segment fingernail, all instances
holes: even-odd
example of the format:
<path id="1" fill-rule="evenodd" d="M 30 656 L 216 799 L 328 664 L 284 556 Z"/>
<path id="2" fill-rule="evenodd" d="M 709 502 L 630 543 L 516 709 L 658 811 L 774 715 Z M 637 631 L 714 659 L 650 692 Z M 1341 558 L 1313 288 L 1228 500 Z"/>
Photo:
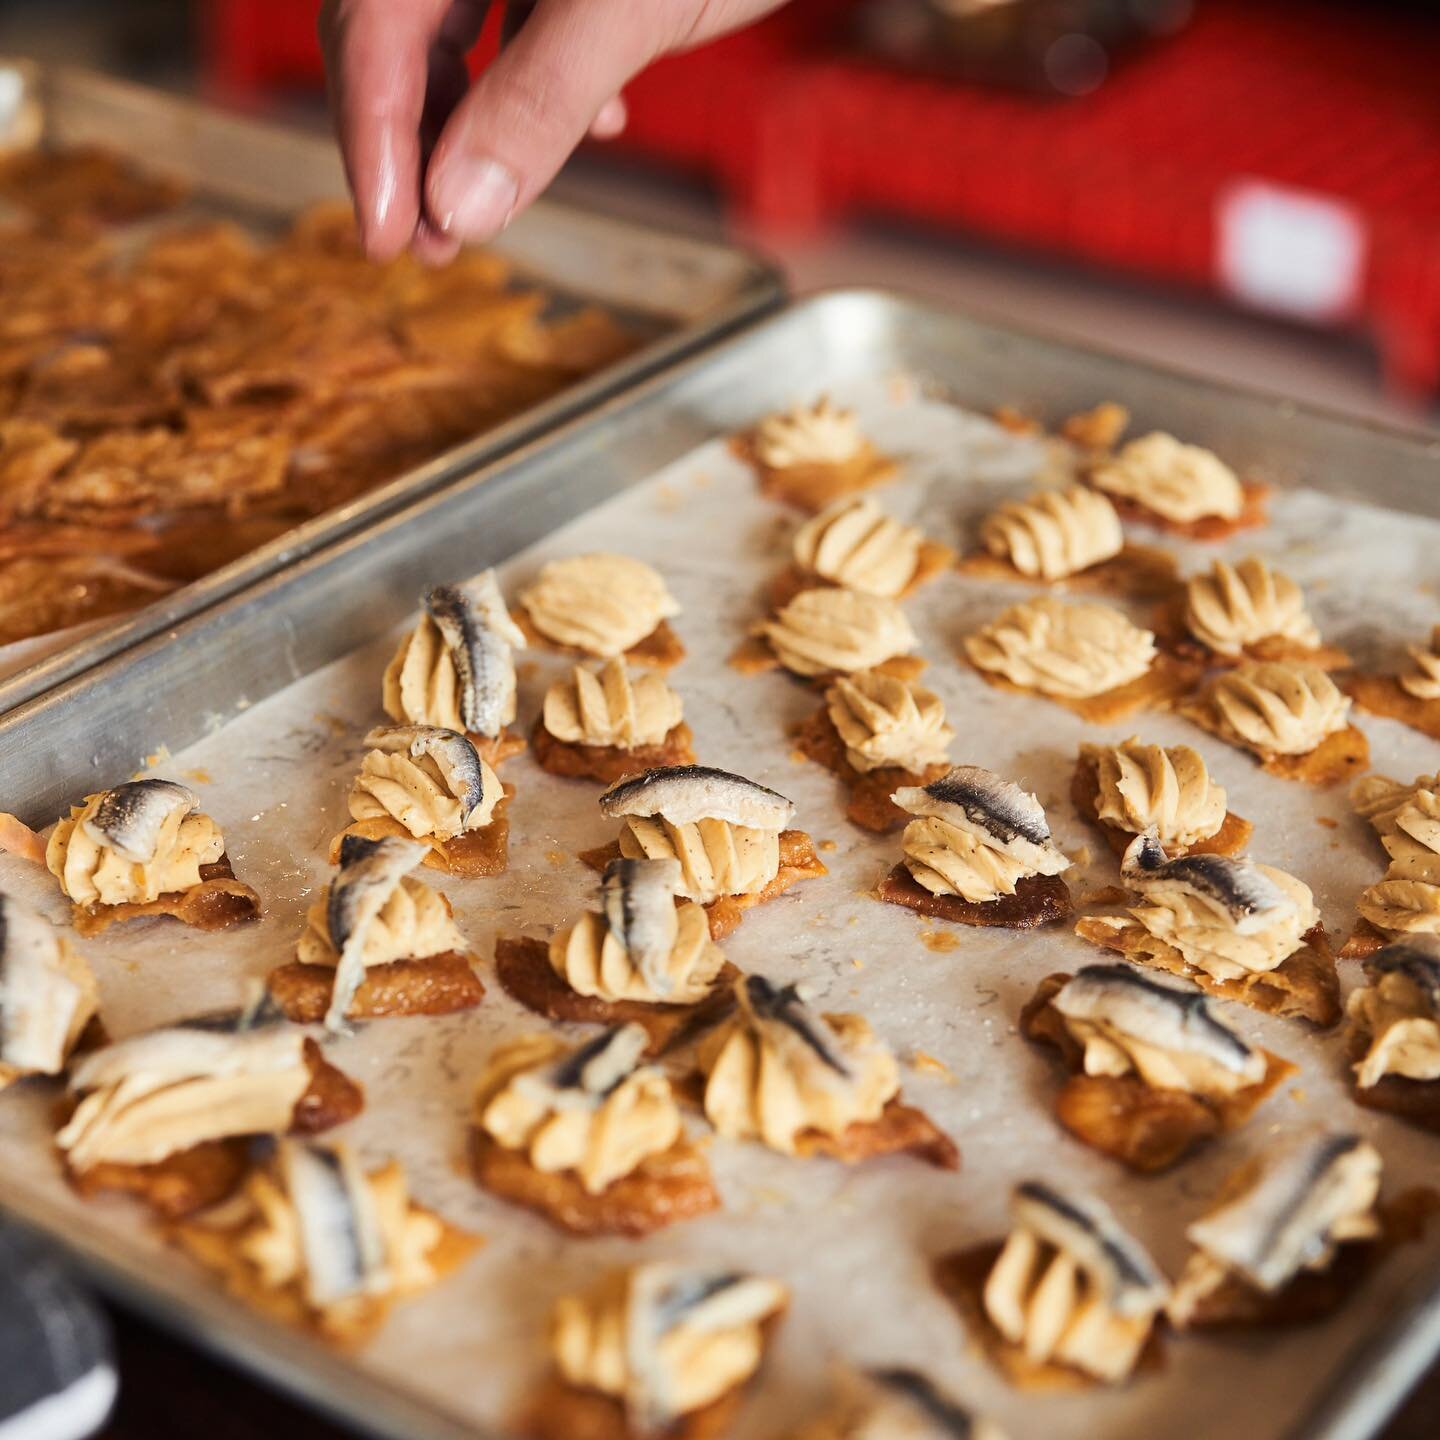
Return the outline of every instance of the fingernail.
<path id="1" fill-rule="evenodd" d="M 436 182 L 436 217 L 440 230 L 457 239 L 476 241 L 488 240 L 504 229 L 518 200 L 518 181 L 506 167 L 488 158 L 464 156 L 451 161 Z"/>

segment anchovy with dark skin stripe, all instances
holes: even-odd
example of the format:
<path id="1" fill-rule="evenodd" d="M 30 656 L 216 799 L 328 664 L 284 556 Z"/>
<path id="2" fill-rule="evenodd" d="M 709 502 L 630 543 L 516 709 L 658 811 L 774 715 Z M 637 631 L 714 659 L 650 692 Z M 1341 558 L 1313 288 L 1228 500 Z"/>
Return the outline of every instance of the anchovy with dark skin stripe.
<path id="1" fill-rule="evenodd" d="M 499 736 L 513 713 L 515 685 L 512 650 L 524 645 L 523 636 L 510 620 L 493 571 L 487 571 L 463 585 L 442 585 L 432 588 L 424 597 L 424 609 L 439 633 L 452 660 L 459 683 L 461 717 L 468 731 L 493 739 Z"/>
<path id="2" fill-rule="evenodd" d="M 1045 846 L 1051 841 L 1051 832 L 1043 808 L 1037 798 L 1009 780 L 979 766 L 956 766 L 945 775 L 922 787 L 905 787 L 896 793 L 896 802 L 912 813 L 930 814 L 945 819 L 947 810 L 952 810 L 1005 844 L 1019 838 L 1035 846 Z"/>
<path id="3" fill-rule="evenodd" d="M 286 1140 L 278 1146 L 278 1164 L 288 1198 L 294 1211 L 304 1263 L 304 1288 L 308 1300 L 319 1308 L 384 1288 L 386 1261 L 384 1238 L 377 1223 L 363 1173 L 344 1151 Z"/>
<path id="4" fill-rule="evenodd" d="M 398 725 L 373 728 L 365 737 L 364 744 L 385 754 L 406 754 L 415 759 L 425 757 L 434 761 L 450 794 L 459 802 L 463 824 L 485 801 L 484 771 L 478 751 L 466 735 L 443 727 L 423 725 Z"/>
<path id="5" fill-rule="evenodd" d="M 106 792 L 81 823 L 83 829 L 95 842 L 108 846 L 133 863 L 144 864 L 154 860 L 164 825 L 178 812 L 184 816 L 198 809 L 197 797 L 184 785 L 161 779 L 144 779 L 123 783 Z"/>
<path id="6" fill-rule="evenodd" d="M 604 872 L 601 888 L 602 905 L 607 925 L 649 988 L 658 996 L 667 993 L 673 987 L 665 966 L 674 946 L 679 927 L 674 895 L 680 880 L 680 865 L 675 859 L 619 859 L 609 862 Z"/>
<path id="7" fill-rule="evenodd" d="M 656 768 L 615 783 L 600 796 L 601 811 L 610 818 L 658 816 L 677 826 L 704 819 L 714 819 L 749 828 L 782 831 L 794 814 L 794 805 L 786 797 L 744 777 L 708 766 L 685 765 Z"/>
<path id="8" fill-rule="evenodd" d="M 1389 974 L 1401 974 L 1424 995 L 1431 1010 L 1440 1014 L 1440 935 L 1417 935 L 1389 943 L 1373 953 L 1365 962 L 1366 971 L 1374 980 Z"/>
<path id="9" fill-rule="evenodd" d="M 867 1377 L 883 1390 L 890 1392 L 920 1414 L 938 1434 L 950 1437 L 954 1440 L 970 1440 L 974 1425 L 972 1415 L 939 1389 L 922 1372 L 902 1367 L 868 1370 Z"/>
<path id="10" fill-rule="evenodd" d="M 608 1096 L 633 1074 L 648 1045 L 648 1036 L 642 1026 L 632 1023 L 611 1028 L 561 1058 L 543 1077 L 543 1082 L 557 1091 L 575 1091 L 596 1102 Z"/>
<path id="11" fill-rule="evenodd" d="M 1147 884 L 1162 883 L 1175 884 L 1197 896 L 1218 903 L 1231 917 L 1239 934 L 1251 934 L 1275 924 L 1293 914 L 1295 902 L 1251 861 L 1203 853 L 1170 859 L 1156 838 L 1141 834 L 1127 849 L 1121 864 L 1123 878 L 1142 891 Z"/>
<path id="12" fill-rule="evenodd" d="M 1108 1024 L 1118 1031 L 1174 1054 L 1200 1055 L 1223 1069 L 1258 1082 L 1266 1071 L 1264 1057 L 1216 1016 L 1206 996 L 1196 986 L 1182 979 L 1152 973 L 1123 962 L 1084 965 L 1054 996 L 1051 1003 L 1064 1018 Z"/>
<path id="13" fill-rule="evenodd" d="M 1169 1288 L 1148 1254 L 1119 1224 L 1107 1206 L 1093 1197 L 1064 1194 L 1041 1181 L 1031 1180 L 1017 1185 L 1011 1205 L 1015 1220 L 1064 1252 L 1093 1278 L 1110 1309 L 1122 1317 L 1150 1313 L 1162 1303 Z"/>
<path id="14" fill-rule="evenodd" d="M 6 895 L 0 894 L 0 1061 L 23 1072 L 57 1073 L 64 1063 L 66 1042 L 81 999 L 80 989 L 61 964 L 60 937 L 44 917 Z"/>
<path id="15" fill-rule="evenodd" d="M 822 1019 L 808 1008 L 797 985 L 793 984 L 778 988 L 762 975 L 748 975 L 739 980 L 736 987 L 742 1006 L 756 1021 L 780 1024 L 792 1032 L 830 1069 L 841 1076 L 850 1077 L 851 1069 L 834 1049 L 830 1032 Z"/>

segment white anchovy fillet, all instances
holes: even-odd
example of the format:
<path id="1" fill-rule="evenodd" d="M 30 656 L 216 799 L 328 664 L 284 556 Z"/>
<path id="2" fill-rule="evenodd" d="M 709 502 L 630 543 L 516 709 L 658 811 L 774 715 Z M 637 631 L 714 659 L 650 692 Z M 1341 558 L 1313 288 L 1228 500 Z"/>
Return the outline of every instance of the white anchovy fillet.
<path id="1" fill-rule="evenodd" d="M 1263 1078 L 1265 1058 L 1215 1015 L 1205 995 L 1193 984 L 1178 977 L 1158 975 L 1124 962 L 1086 964 L 1054 996 L 1051 1003 L 1063 1016 L 1077 1020 L 1108 1023 L 1121 1032 L 1173 1053 L 1200 1055 L 1234 1074 Z"/>
<path id="2" fill-rule="evenodd" d="M 1140 891 L 1157 882 L 1176 885 L 1199 898 L 1215 903 L 1230 916 L 1237 934 L 1253 934 L 1269 928 L 1293 915 L 1296 903 L 1251 861 L 1210 854 L 1192 854 L 1170 860 L 1154 835 L 1139 835 L 1127 849 L 1122 860 L 1122 877 Z"/>
<path id="3" fill-rule="evenodd" d="M 330 886 L 327 908 L 327 925 L 330 941 L 338 956 L 331 1001 L 324 1023 L 331 1031 L 344 1031 L 347 1011 L 366 974 L 362 956 L 369 927 L 405 874 L 416 867 L 427 852 L 426 845 L 393 836 L 375 841 L 348 834 L 342 841 L 339 859 L 340 868 Z"/>
<path id="4" fill-rule="evenodd" d="M 756 1323 L 773 1314 L 783 1300 L 783 1290 L 772 1280 L 720 1267 L 682 1267 L 673 1263 L 655 1262 L 640 1267 L 631 1275 L 625 1332 L 625 1355 L 629 1382 L 625 1399 L 628 1413 L 642 1434 L 663 1429 L 678 1417 L 679 1408 L 669 1370 L 660 1351 L 663 1340 L 682 1324 L 692 1334 L 715 1334 Z"/>
<path id="5" fill-rule="evenodd" d="M 1375 952 L 1365 962 L 1366 971 L 1374 980 L 1391 973 L 1403 975 L 1424 996 L 1431 1011 L 1440 1016 L 1440 935 L 1416 935 L 1387 944 Z"/>
<path id="6" fill-rule="evenodd" d="M 637 1071 L 649 1042 L 647 1032 L 638 1024 L 631 1023 L 609 1029 L 565 1055 L 544 1069 L 519 1075 L 513 1083 L 517 1092 L 529 1095 L 540 1103 L 560 1109 L 595 1109 Z"/>
<path id="7" fill-rule="evenodd" d="M 23 1072 L 55 1073 L 63 1066 L 66 1043 L 82 997 L 81 988 L 62 967 L 60 938 L 47 919 L 11 898 L 0 893 L 0 1062 Z"/>
<path id="8" fill-rule="evenodd" d="M 935 1385 L 929 1378 L 919 1371 L 903 1367 L 888 1367 L 865 1372 L 867 1378 L 882 1390 L 899 1399 L 925 1423 L 920 1435 L 950 1436 L 954 1440 L 970 1440 L 975 1428 L 974 1416 Z"/>
<path id="9" fill-rule="evenodd" d="M 743 1010 L 757 1023 L 771 1022 L 784 1026 L 806 1045 L 827 1067 L 838 1075 L 848 1077 L 851 1073 L 850 1068 L 834 1048 L 831 1033 L 823 1020 L 808 1007 L 802 987 L 793 983 L 779 989 L 762 975 L 746 975 L 736 982 L 736 993 Z"/>
<path id="10" fill-rule="evenodd" d="M 1039 800 L 1015 783 L 979 766 L 958 766 L 923 787 L 900 787 L 892 797 L 895 803 L 912 815 L 935 817 L 968 832 L 991 838 L 1033 869 L 1049 866 L 1045 873 L 1052 873 L 1055 860 L 1068 869 L 1068 864 L 1053 843 L 1047 819 Z"/>
<path id="11" fill-rule="evenodd" d="M 653 993 L 663 995 L 672 988 L 672 979 L 665 967 L 678 933 L 678 912 L 674 901 L 681 874 L 679 862 L 673 858 L 650 859 L 619 858 L 607 864 L 600 889 L 606 924 Z"/>
<path id="12" fill-rule="evenodd" d="M 305 1267 L 304 1291 L 311 1304 L 321 1308 L 359 1295 L 381 1293 L 388 1288 L 386 1247 L 366 1178 L 349 1151 L 287 1140 L 279 1142 L 278 1163 L 282 1182 L 295 1213 Z"/>
<path id="13" fill-rule="evenodd" d="M 1325 1262 L 1337 1238 L 1351 1238 L 1358 1211 L 1368 1213 L 1378 1190 L 1381 1161 L 1375 1149 L 1355 1134 L 1322 1133 L 1270 1156 L 1258 1181 L 1236 1199 L 1188 1226 L 1187 1237 L 1200 1249 L 1234 1269 L 1263 1291 L 1272 1293 L 1284 1287 L 1304 1267 Z M 1346 1227 L 1347 1237 L 1335 1235 L 1337 1225 Z"/>
<path id="14" fill-rule="evenodd" d="M 515 686 L 511 649 L 525 647 L 524 634 L 511 622 L 492 569 L 464 585 L 436 585 L 424 596 L 424 608 L 439 633 L 451 657 L 460 685 L 459 710 L 467 729 L 494 739 L 503 729 Z"/>
<path id="15" fill-rule="evenodd" d="M 1014 1220 L 1058 1248 L 1079 1265 L 1094 1282 L 1108 1308 L 1120 1317 L 1152 1314 L 1165 1300 L 1169 1287 L 1146 1251 L 1124 1230 L 1106 1205 L 1093 1197 L 1064 1194 L 1039 1181 L 1026 1181 L 1017 1186 L 1011 1202 Z"/>
<path id="16" fill-rule="evenodd" d="M 599 802 L 603 813 L 610 818 L 658 816 L 676 826 L 712 819 L 759 830 L 783 830 L 795 813 L 794 804 L 782 795 L 741 776 L 707 766 L 687 765 L 657 768 L 618 782 L 602 793 Z"/>
<path id="17" fill-rule="evenodd" d="M 106 792 L 81 823 L 81 828 L 92 841 L 111 848 L 132 863 L 145 864 L 155 859 L 161 830 L 174 813 L 189 814 L 198 808 L 198 799 L 188 788 L 175 782 L 159 779 L 143 779 L 122 784 Z"/>
<path id="18" fill-rule="evenodd" d="M 143 1075 L 150 1084 L 176 1083 L 190 1079 L 291 1070 L 303 1063 L 304 1032 L 296 1028 L 267 1023 L 236 1029 L 243 1019 L 233 1012 L 223 1017 L 200 1017 L 129 1037 L 82 1057 L 70 1069 L 70 1088 L 83 1093 Z"/>
<path id="19" fill-rule="evenodd" d="M 375 727 L 365 736 L 364 745 L 383 753 L 407 754 L 412 758 L 428 757 L 434 761 L 450 794 L 459 802 L 462 822 L 466 821 L 485 800 L 482 762 L 474 745 L 464 734 L 442 727 L 417 724 Z"/>

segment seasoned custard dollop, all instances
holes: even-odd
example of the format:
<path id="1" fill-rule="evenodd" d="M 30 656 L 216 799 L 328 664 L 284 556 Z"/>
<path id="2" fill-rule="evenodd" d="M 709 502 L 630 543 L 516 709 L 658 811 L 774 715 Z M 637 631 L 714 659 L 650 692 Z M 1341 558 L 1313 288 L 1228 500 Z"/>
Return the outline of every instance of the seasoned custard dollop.
<path id="1" fill-rule="evenodd" d="M 765 1324 L 785 1310 L 789 1294 L 781 1282 L 716 1266 L 653 1261 L 614 1275 L 589 1294 L 565 1296 L 557 1305 L 552 1322 L 551 1345 L 559 1374 L 568 1384 L 615 1398 L 624 1405 L 632 1432 L 661 1434 L 682 1418 L 706 1407 L 746 1382 L 758 1370 L 765 1351 Z"/>
<path id="2" fill-rule="evenodd" d="M 704 1113 L 721 1136 L 738 1139 L 753 1138 L 782 1153 L 794 1154 L 806 1131 L 836 1136 L 853 1124 L 877 1120 L 900 1086 L 898 1064 L 860 1015 L 822 1015 L 810 1010 L 797 986 L 775 987 L 761 976 L 749 975 L 736 982 L 737 1009 L 734 1020 L 702 1041 L 699 1056 L 705 1078 Z"/>
<path id="3" fill-rule="evenodd" d="M 426 726 L 397 726 L 373 730 L 366 738 L 368 749 L 348 797 L 349 814 L 357 821 L 388 818 L 398 821 L 413 838 L 450 840 L 463 833 L 484 829 L 493 822 L 496 807 L 504 795 L 502 782 L 464 733 Z"/>
<path id="4" fill-rule="evenodd" d="M 1136 626 L 1118 609 L 1095 603 L 1062 601 L 1046 596 L 1013 606 L 964 640 L 965 653 L 976 668 L 999 676 L 1017 686 L 1061 699 L 1085 699 L 1111 691 L 1140 678 L 1148 671 L 1156 655 L 1155 635 Z"/>
<path id="5" fill-rule="evenodd" d="M 1063 579 L 1119 555 L 1124 543 L 1120 521 L 1112 504 L 1103 494 L 1088 487 L 1076 485 L 1060 489 L 1042 490 L 1023 500 L 1007 502 L 984 519 L 980 531 L 980 541 L 991 554 L 1008 561 L 1021 575 L 1048 581 Z"/>
<path id="6" fill-rule="evenodd" d="M 955 732 L 947 722 L 941 697 L 919 683 L 871 670 L 837 678 L 825 691 L 827 714 L 845 746 L 847 762 L 863 774 L 886 766 L 919 773 L 945 761 Z"/>
<path id="7" fill-rule="evenodd" d="M 1412 697 L 1422 700 L 1440 700 L 1440 625 L 1432 630 L 1429 645 L 1407 647 L 1412 666 L 1411 671 L 1399 677 L 1399 685 Z"/>
<path id="8" fill-rule="evenodd" d="M 1164 432 L 1154 432 L 1125 444 L 1118 453 L 1093 468 L 1090 481 L 1105 493 L 1135 502 L 1168 520 L 1182 524 L 1209 517 L 1236 520 L 1244 506 L 1244 491 L 1235 472 L 1211 451 L 1184 443 Z"/>
<path id="9" fill-rule="evenodd" d="M 530 1034 L 504 1043 L 493 1055 L 476 1088 L 475 1123 L 489 1137 L 507 1149 L 523 1151 L 535 1169 L 544 1173 L 573 1172 L 588 1193 L 597 1195 L 638 1168 L 648 1158 L 670 1150 L 682 1136 L 682 1121 L 669 1081 L 661 1070 L 639 1063 L 648 1039 L 641 1026 L 628 1025 L 609 1032 L 573 1051 L 554 1035 Z"/>
<path id="10" fill-rule="evenodd" d="M 765 417 L 753 431 L 752 444 L 756 458 L 769 469 L 781 470 L 804 466 L 845 465 L 864 449 L 865 440 L 854 412 L 834 405 L 824 396 L 811 406 L 797 405 L 790 410 Z"/>
<path id="11" fill-rule="evenodd" d="M 1250 555 L 1233 566 L 1218 558 L 1209 571 L 1188 580 L 1185 593 L 1185 623 L 1191 634 L 1219 656 L 1237 656 L 1248 646 L 1269 639 L 1284 639 L 1306 648 L 1315 648 L 1320 642 L 1319 632 L 1306 609 L 1303 591 L 1293 579 L 1271 568 L 1263 558 Z"/>
<path id="12" fill-rule="evenodd" d="M 923 538 L 920 531 L 889 516 L 872 498 L 861 496 L 843 499 L 826 508 L 800 527 L 793 542 L 794 561 L 801 570 L 821 577 L 847 589 L 891 599 L 899 597 L 915 576 Z"/>
<path id="13" fill-rule="evenodd" d="M 1440 776 L 1421 776 L 1407 786 L 1379 775 L 1363 777 L 1351 794 L 1358 811 L 1369 819 L 1390 858 L 1384 878 L 1363 890 L 1356 907 L 1362 917 L 1387 934 L 1415 936 L 1440 933 Z"/>
<path id="14" fill-rule="evenodd" d="M 1353 1035 L 1363 1041 L 1363 1053 L 1354 1067 L 1359 1088 L 1372 1088 L 1389 1074 L 1413 1081 L 1440 1081 L 1440 935 L 1415 935 L 1383 947 L 1367 961 L 1368 984 L 1351 992 L 1346 1009 Z"/>
<path id="15" fill-rule="evenodd" d="M 1211 776 L 1203 756 L 1188 745 L 1163 746 L 1143 742 L 1133 736 L 1115 745 L 1082 744 L 1081 756 L 1095 765 L 1097 784 L 1097 813 L 1099 819 L 1131 833 L 1153 832 L 1163 845 L 1185 847 L 1216 834 L 1227 814 L 1227 792 Z"/>
<path id="16" fill-rule="evenodd" d="M 544 698 L 543 726 L 555 738 L 565 743 L 630 749 L 661 744 L 684 716 L 681 698 L 660 675 L 648 673 L 631 676 L 623 660 L 617 657 L 607 661 L 598 672 L 576 665 L 569 677 L 552 683 Z"/>
<path id="17" fill-rule="evenodd" d="M 202 882 L 201 868 L 218 862 L 226 849 L 223 836 L 213 819 L 199 811 L 197 798 L 185 787 L 168 781 L 142 779 L 91 795 L 58 821 L 46 846 L 46 864 L 66 895 L 78 905 L 147 904 L 166 894 L 185 892 Z"/>
<path id="18" fill-rule="evenodd" d="M 1314 665 L 1283 662 L 1245 664 L 1211 679 L 1203 695 L 1218 733 L 1228 742 L 1261 754 L 1300 755 L 1313 751 L 1327 736 L 1347 728 L 1351 702 L 1325 671 Z"/>
<path id="19" fill-rule="evenodd" d="M 466 942 L 454 921 L 450 907 L 444 896 L 416 879 L 404 875 L 389 892 L 366 929 L 357 953 L 366 969 L 404 959 L 421 959 L 449 952 L 464 951 Z M 299 941 L 297 957 L 301 963 L 334 967 L 340 963 L 340 949 L 334 942 L 329 921 L 328 896 L 307 909 L 306 927 Z"/>
<path id="20" fill-rule="evenodd" d="M 681 611 L 660 574 L 650 566 L 631 557 L 597 552 L 548 562 L 520 598 L 535 628 L 550 641 L 601 658 L 618 657 L 651 634 L 665 620 Z"/>
<path id="21" fill-rule="evenodd" d="M 688 900 L 675 907 L 675 933 L 662 962 L 663 980 L 657 985 L 655 975 L 632 954 L 602 914 L 588 910 L 571 926 L 560 930 L 550 942 L 549 955 L 552 968 L 575 992 L 610 1002 L 694 1004 L 708 995 L 725 960 L 722 950 L 710 940 L 709 920 L 702 906 Z"/>
<path id="22" fill-rule="evenodd" d="M 771 619 L 761 623 L 756 630 L 766 638 L 782 666 L 803 677 L 853 673 L 872 668 L 890 659 L 913 652 L 918 642 L 907 616 L 896 603 L 883 597 L 835 587 L 824 587 L 801 591 Z"/>

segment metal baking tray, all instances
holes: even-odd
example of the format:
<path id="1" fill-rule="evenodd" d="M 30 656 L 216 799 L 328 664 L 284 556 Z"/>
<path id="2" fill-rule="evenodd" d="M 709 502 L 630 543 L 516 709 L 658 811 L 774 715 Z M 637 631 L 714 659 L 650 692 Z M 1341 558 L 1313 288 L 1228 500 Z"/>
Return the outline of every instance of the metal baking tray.
<path id="1" fill-rule="evenodd" d="M 79 793 L 129 776 L 144 755 L 163 745 L 174 751 L 218 731 L 264 698 L 382 636 L 410 613 L 421 588 L 498 563 L 696 448 L 797 397 L 887 375 L 909 376 L 975 411 L 1012 403 L 1050 421 L 1104 398 L 1123 399 L 1143 427 L 1160 426 L 1219 449 L 1238 467 L 1282 483 L 1298 478 L 1325 494 L 1440 519 L 1440 499 L 1430 483 L 1440 446 L 1427 436 L 1371 426 L 875 293 L 843 292 L 805 301 L 675 365 L 451 484 L 100 663 L 0 717 L 0 797 L 32 825 L 47 825 Z M 17 1165 L 0 1168 L 0 1206 L 60 1242 L 108 1291 L 200 1342 L 370 1431 L 417 1440 L 443 1440 L 477 1432 L 422 1398 L 381 1382 L 323 1347 L 257 1320 L 182 1269 L 155 1265 L 150 1250 L 107 1227 L 67 1220 Z M 1440 1273 L 1418 1265 L 1402 1276 L 1388 1270 L 1383 1310 L 1368 1335 L 1307 1390 L 1304 1411 L 1273 1431 L 1274 1440 L 1356 1440 L 1374 1433 L 1440 1347 Z M 0 1102 L 0 1141 L 8 1122 Z"/>
<path id="2" fill-rule="evenodd" d="M 136 611 L 102 624 L 0 680 L 0 712 L 160 631 L 527 441 L 630 383 L 779 304 L 784 286 L 775 267 L 743 249 L 645 227 L 555 201 L 540 200 L 497 239 L 492 248 L 512 259 L 519 277 L 544 289 L 559 307 L 594 302 L 611 310 L 643 339 L 634 352 L 504 423 Z M 322 135 L 291 129 L 100 75 L 0 58 L 0 148 L 97 144 L 132 157 L 148 170 L 184 181 L 193 191 L 191 208 L 270 229 L 308 205 L 345 194 L 344 172 L 334 143 Z"/>

